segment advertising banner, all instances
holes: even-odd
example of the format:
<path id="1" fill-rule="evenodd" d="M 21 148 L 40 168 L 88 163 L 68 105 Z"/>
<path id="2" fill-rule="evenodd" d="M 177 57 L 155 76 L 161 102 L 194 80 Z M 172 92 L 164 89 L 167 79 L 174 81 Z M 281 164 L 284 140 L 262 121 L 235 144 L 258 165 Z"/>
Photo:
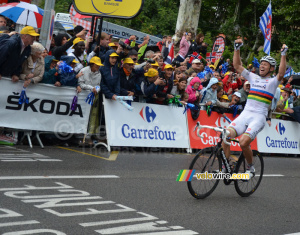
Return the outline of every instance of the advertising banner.
<path id="1" fill-rule="evenodd" d="M 184 108 L 182 107 L 176 107 L 160 105 L 156 105 L 143 103 L 132 103 L 133 110 L 131 112 L 124 106 L 120 102 L 104 99 L 104 106 L 106 125 L 108 144 L 111 146 L 124 146 L 147 147 L 159 147 L 182 148 L 189 148 L 188 134 L 187 130 L 186 115 L 183 114 Z"/>
<path id="2" fill-rule="evenodd" d="M 188 117 L 188 127 L 189 131 L 190 143 L 192 149 L 201 149 L 215 145 L 219 140 L 220 133 L 215 132 L 214 130 L 206 129 L 201 129 L 200 134 L 204 138 L 199 138 L 194 130 L 194 129 L 196 125 L 197 121 L 199 121 L 201 125 L 206 125 L 218 127 L 223 127 L 225 128 L 229 126 L 229 124 L 227 120 L 220 114 L 216 112 L 211 112 L 210 116 L 207 115 L 206 111 L 202 110 L 201 109 L 200 114 L 197 120 L 192 119 L 190 111 L 188 109 L 187 119 Z M 231 143 L 231 148 L 229 148 L 233 151 L 241 151 L 241 148 L 240 148 L 238 143 L 232 142 Z M 253 150 L 257 150 L 257 140 L 255 139 L 251 144 L 251 149 Z M 226 116 L 231 120 L 235 120 L 234 119 L 232 114 L 227 114 L 226 112 Z M 235 138 L 238 139 L 240 138 Z"/>
<path id="3" fill-rule="evenodd" d="M 298 122 L 288 121 L 276 119 L 272 119 L 270 128 L 268 124 L 266 124 L 263 130 L 259 133 L 257 137 L 258 143 L 258 148 L 260 152 L 269 153 L 297 154 L 300 154 L 299 146 L 300 138 L 300 126 Z"/>
<path id="4" fill-rule="evenodd" d="M 22 90 L 23 82 L 14 83 L 9 79 L 3 77 L 0 81 L 0 126 L 18 129 L 44 131 L 66 133 L 86 133 L 90 111 L 90 106 L 84 101 L 89 92 L 83 91 L 78 94 L 78 101 L 76 110 L 72 112 L 71 107 L 72 101 L 76 93 L 76 89 L 72 87 L 56 87 L 52 85 L 44 84 L 38 84 L 30 85 L 26 90 L 26 94 L 29 100 L 28 104 L 19 104 L 19 98 Z"/>

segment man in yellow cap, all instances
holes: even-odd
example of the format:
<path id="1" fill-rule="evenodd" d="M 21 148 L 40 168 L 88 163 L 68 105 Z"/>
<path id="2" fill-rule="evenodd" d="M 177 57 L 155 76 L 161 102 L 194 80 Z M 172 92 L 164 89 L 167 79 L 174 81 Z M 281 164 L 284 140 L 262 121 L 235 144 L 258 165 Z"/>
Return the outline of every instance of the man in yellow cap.
<path id="1" fill-rule="evenodd" d="M 71 47 L 75 50 L 67 55 L 75 57 L 76 61 L 78 61 L 78 62 L 74 69 L 75 73 L 77 73 L 83 68 L 87 65 L 87 60 L 86 62 L 87 55 L 85 51 L 85 43 L 83 39 L 78 37 L 73 41 L 73 47 Z"/>
<path id="2" fill-rule="evenodd" d="M 19 77 L 22 67 L 23 62 L 27 59 L 31 52 L 31 46 L 35 40 L 36 36 L 40 35 L 36 33 L 34 28 L 30 26 L 26 26 L 21 30 L 20 35 L 16 34 L 2 41 L 0 47 L 0 80 L 2 76 L 6 76 L 11 77 L 13 82 L 19 81 Z"/>
<path id="3" fill-rule="evenodd" d="M 159 78 L 159 74 L 158 71 L 152 68 L 148 68 L 150 69 L 146 72 L 148 73 L 144 73 L 145 78 L 141 83 L 141 89 L 145 99 L 147 103 L 155 103 L 157 96 L 156 94 L 158 90 L 159 86 L 163 85 L 165 84 L 162 78 Z"/>
<path id="4" fill-rule="evenodd" d="M 159 104 L 167 104 L 167 100 L 170 99 L 174 98 L 174 97 L 171 93 L 173 87 L 173 83 L 174 77 L 173 72 L 174 68 L 169 64 L 168 64 L 164 67 L 164 71 L 161 74 L 161 76 L 164 82 L 164 84 L 159 86 L 157 93 L 157 98 L 156 103 Z"/>

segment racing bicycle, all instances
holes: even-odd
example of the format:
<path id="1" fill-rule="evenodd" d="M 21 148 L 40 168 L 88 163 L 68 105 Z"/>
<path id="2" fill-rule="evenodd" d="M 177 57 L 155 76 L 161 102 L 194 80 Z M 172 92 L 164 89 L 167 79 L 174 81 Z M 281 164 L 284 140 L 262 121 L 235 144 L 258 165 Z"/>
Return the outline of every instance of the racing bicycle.
<path id="1" fill-rule="evenodd" d="M 214 177 L 217 179 L 198 179 L 197 175 L 207 172 L 216 175 L 221 173 L 221 172 L 229 176 L 233 176 L 239 173 L 245 173 L 247 164 L 242 151 L 237 161 L 230 162 L 225 156 L 222 146 L 222 142 L 230 145 L 233 142 L 239 143 L 239 141 L 235 139 L 228 139 L 229 131 L 222 127 L 216 127 L 201 125 L 198 121 L 193 131 L 197 131 L 197 137 L 203 138 L 200 134 L 200 129 L 205 128 L 220 132 L 219 140 L 215 146 L 210 147 L 200 150 L 196 155 L 190 165 L 189 170 L 195 170 L 194 175 L 191 180 L 187 182 L 188 188 L 192 196 L 198 199 L 203 199 L 210 195 L 216 188 L 220 180 L 219 177 Z M 225 185 L 230 185 L 233 181 L 236 190 L 239 195 L 243 197 L 248 197 L 256 191 L 262 179 L 264 170 L 264 162 L 262 157 L 258 151 L 253 150 L 253 161 L 255 168 L 255 172 L 250 179 L 232 179 L 235 177 L 228 177 L 223 179 Z M 222 161 L 225 168 L 222 170 Z"/>

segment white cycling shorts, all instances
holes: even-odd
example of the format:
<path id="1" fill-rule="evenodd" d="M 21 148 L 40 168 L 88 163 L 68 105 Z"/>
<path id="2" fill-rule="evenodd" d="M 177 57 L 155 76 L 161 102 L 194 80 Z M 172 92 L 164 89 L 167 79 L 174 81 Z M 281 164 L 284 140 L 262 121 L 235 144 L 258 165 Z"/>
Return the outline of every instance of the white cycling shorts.
<path id="1" fill-rule="evenodd" d="M 253 141 L 257 135 L 264 127 L 266 122 L 266 118 L 265 115 L 248 111 L 245 110 L 227 127 L 235 131 L 236 135 L 235 137 L 245 134 L 249 136 Z M 234 138 L 233 136 L 230 137 Z"/>

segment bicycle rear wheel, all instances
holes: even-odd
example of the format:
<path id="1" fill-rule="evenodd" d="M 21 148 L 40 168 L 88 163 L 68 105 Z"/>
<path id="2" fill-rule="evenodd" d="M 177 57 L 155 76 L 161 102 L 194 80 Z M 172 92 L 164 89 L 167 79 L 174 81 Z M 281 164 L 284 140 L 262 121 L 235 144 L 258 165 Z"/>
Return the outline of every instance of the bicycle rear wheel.
<path id="1" fill-rule="evenodd" d="M 255 175 L 249 180 L 244 180 L 240 179 L 234 180 L 234 182 L 235 188 L 238 194 L 243 197 L 247 197 L 254 193 L 258 187 L 262 179 L 264 170 L 264 162 L 262 157 L 259 152 L 254 150 L 253 153 L 253 162 L 255 169 Z M 235 173 L 245 173 L 246 169 L 247 163 L 243 154 L 244 153 L 242 153 L 237 163 Z"/>
<path id="2" fill-rule="evenodd" d="M 189 168 L 190 170 L 194 168 L 195 172 L 194 176 L 191 181 L 187 181 L 188 189 L 192 196 L 198 199 L 203 199 L 210 195 L 215 189 L 217 186 L 219 182 L 219 180 L 209 179 L 197 179 L 196 174 L 199 173 L 205 173 L 206 171 L 209 173 L 216 173 L 221 172 L 222 165 L 221 160 L 212 150 L 214 149 L 212 148 L 206 148 L 198 152 L 197 154 L 194 158 Z"/>

